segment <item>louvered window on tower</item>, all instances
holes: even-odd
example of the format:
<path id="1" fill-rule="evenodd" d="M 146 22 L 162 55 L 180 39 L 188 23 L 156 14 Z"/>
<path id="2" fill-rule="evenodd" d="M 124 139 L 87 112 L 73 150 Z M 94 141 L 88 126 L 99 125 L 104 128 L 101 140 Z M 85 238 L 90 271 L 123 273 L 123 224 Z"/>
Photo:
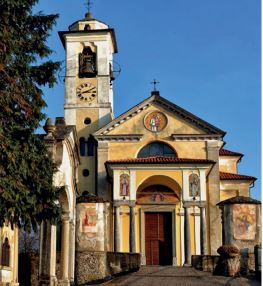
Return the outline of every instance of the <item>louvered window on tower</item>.
<path id="1" fill-rule="evenodd" d="M 9 267 L 10 265 L 10 246 L 8 238 L 5 238 L 5 240 L 2 246 L 2 250 L 1 263 L 0 263 L 2 266 L 6 266 Z"/>

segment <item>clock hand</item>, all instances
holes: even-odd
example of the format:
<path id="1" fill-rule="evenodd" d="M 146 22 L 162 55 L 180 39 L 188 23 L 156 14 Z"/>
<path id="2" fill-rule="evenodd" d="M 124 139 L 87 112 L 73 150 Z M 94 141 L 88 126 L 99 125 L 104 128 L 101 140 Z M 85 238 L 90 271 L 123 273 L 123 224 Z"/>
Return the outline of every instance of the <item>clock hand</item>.
<path id="1" fill-rule="evenodd" d="M 86 95 L 84 94 L 90 95 L 94 93 L 87 92 L 83 92 L 83 93 L 80 94 L 82 95 Z"/>
<path id="2" fill-rule="evenodd" d="M 89 92 L 95 89 L 95 87 L 92 88 L 86 91 L 87 92 Z"/>

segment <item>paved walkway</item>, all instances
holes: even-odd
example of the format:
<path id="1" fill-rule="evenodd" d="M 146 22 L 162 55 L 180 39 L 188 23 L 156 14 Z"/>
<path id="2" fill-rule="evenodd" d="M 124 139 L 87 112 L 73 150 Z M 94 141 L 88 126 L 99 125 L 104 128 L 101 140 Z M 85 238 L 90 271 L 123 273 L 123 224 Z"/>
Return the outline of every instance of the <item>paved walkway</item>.
<path id="1" fill-rule="evenodd" d="M 249 280 L 245 278 L 232 278 L 228 277 L 214 276 L 209 273 L 196 270 L 192 268 L 176 267 L 149 266 L 147 267 L 141 267 L 139 271 L 113 279 L 100 285 L 111 286 L 189 286 L 205 286 L 209 285 L 216 286 L 220 286 L 224 285 L 229 286 L 259 286 L 262 284 L 258 281 L 254 280 Z"/>

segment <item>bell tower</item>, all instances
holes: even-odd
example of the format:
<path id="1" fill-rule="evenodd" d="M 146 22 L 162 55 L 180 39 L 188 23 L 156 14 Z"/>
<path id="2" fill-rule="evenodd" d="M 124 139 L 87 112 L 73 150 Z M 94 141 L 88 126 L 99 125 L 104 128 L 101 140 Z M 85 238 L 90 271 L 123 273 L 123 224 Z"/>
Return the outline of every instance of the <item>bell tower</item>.
<path id="1" fill-rule="evenodd" d="M 114 29 L 110 28 L 107 24 L 95 19 L 89 10 L 84 19 L 75 22 L 69 26 L 69 30 L 58 32 L 66 53 L 65 95 L 64 108 L 66 125 L 75 125 L 77 130 L 80 146 L 81 164 L 79 170 L 79 183 L 81 192 L 86 191 L 93 193 L 95 190 L 95 162 L 94 145 L 90 135 L 101 127 L 109 122 L 113 119 L 113 91 L 112 86 L 114 78 L 113 73 L 113 54 L 117 52 L 117 47 Z"/>

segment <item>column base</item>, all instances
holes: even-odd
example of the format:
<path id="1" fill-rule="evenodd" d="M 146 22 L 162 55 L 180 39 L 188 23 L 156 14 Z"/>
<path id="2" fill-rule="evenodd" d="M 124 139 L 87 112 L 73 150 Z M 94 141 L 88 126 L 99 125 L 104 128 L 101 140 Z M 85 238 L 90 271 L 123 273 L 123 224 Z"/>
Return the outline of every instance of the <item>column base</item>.
<path id="1" fill-rule="evenodd" d="M 185 263 L 184 262 L 183 267 L 190 267 L 193 266 L 189 263 Z"/>
<path id="2" fill-rule="evenodd" d="M 57 286 L 58 284 L 57 285 L 57 280 L 56 276 L 53 276 L 48 279 L 46 278 L 39 279 L 38 286 Z"/>
<path id="3" fill-rule="evenodd" d="M 67 279 L 62 279 L 64 280 L 59 280 L 58 283 L 59 286 L 70 286 L 71 285 L 69 280 Z"/>
<path id="4" fill-rule="evenodd" d="M 177 266 L 177 258 L 175 257 L 173 257 L 172 266 Z"/>
<path id="5" fill-rule="evenodd" d="M 141 264 L 142 266 L 146 265 L 146 258 L 145 254 L 141 253 Z"/>

